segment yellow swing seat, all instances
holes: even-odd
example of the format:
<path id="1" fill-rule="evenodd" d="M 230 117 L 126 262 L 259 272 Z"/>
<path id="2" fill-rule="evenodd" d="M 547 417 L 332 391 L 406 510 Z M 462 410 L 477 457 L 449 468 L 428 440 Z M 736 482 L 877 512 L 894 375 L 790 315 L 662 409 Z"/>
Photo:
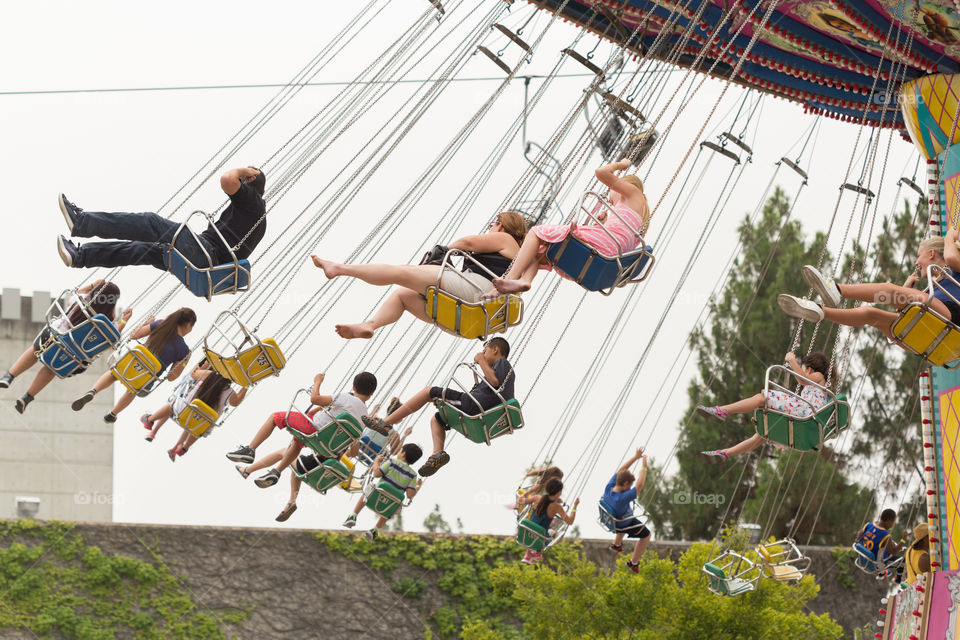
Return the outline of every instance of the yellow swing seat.
<path id="1" fill-rule="evenodd" d="M 132 393 L 141 397 L 147 395 L 158 382 L 163 369 L 158 359 L 143 345 L 138 344 L 128 349 L 125 354 L 117 359 L 111 370 L 113 377 L 123 384 Z"/>
<path id="2" fill-rule="evenodd" d="M 214 371 L 238 385 L 248 387 L 270 376 L 279 375 L 286 363 L 286 359 L 281 349 L 273 338 L 259 339 L 255 332 L 247 329 L 233 310 L 221 312 L 204 338 L 204 351 L 207 359 Z M 230 339 L 238 335 L 242 336 L 242 340 Z"/>
<path id="3" fill-rule="evenodd" d="M 915 302 L 907 305 L 902 311 L 891 327 L 895 342 L 908 351 L 923 358 L 933 365 L 953 369 L 960 366 L 960 329 L 924 304 Z"/>
<path id="4" fill-rule="evenodd" d="M 792 539 L 784 539 L 773 542 L 757 545 L 756 551 L 761 561 L 765 574 L 772 579 L 783 582 L 800 580 L 808 569 L 811 562 L 810 558 L 803 556 Z"/>
<path id="5" fill-rule="evenodd" d="M 194 399 L 180 412 L 176 415 L 175 419 L 178 424 L 193 435 L 199 437 L 204 435 L 217 421 L 219 414 L 207 404 L 199 400 Z"/>

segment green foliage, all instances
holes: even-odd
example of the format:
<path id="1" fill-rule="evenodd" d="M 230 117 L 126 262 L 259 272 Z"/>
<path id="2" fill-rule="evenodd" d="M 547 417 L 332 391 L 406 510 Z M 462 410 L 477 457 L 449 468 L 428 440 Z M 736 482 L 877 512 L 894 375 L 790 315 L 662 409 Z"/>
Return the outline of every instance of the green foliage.
<path id="1" fill-rule="evenodd" d="M 638 576 L 622 567 L 611 575 L 600 571 L 568 545 L 559 545 L 551 550 L 548 566 L 530 567 L 516 565 L 504 566 L 492 571 L 496 592 L 512 599 L 517 617 L 522 621 L 525 637 L 549 639 L 556 638 L 558 629 L 565 630 L 564 637 L 658 640 L 765 638 L 816 640 L 839 638 L 843 630 L 826 616 L 806 613 L 804 604 L 818 592 L 813 576 L 807 576 L 795 585 L 761 580 L 756 591 L 735 597 L 719 597 L 709 592 L 701 569 L 712 547 L 706 544 L 695 544 L 675 563 L 649 554 L 642 560 Z M 464 628 L 462 637 L 468 640 L 485 640 L 496 637 L 486 625 L 475 621 Z"/>
<path id="2" fill-rule="evenodd" d="M 249 612 L 237 611 L 202 612 L 193 602 L 186 588 L 161 562 L 155 565 L 128 557 L 103 553 L 99 547 L 87 545 L 81 535 L 74 532 L 72 525 L 59 522 L 41 524 L 31 520 L 0 521 L 0 615 L 0 629 L 24 629 L 38 635 L 95 640 L 134 635 L 139 638 L 222 638 L 221 624 L 241 624 Z"/>
<path id="3" fill-rule="evenodd" d="M 407 577 L 396 580 L 392 585 L 392 589 L 397 593 L 404 597 L 411 598 L 418 598 L 427 586 L 426 582 L 419 578 Z"/>
<path id="4" fill-rule="evenodd" d="M 831 550 L 831 554 L 835 562 L 837 569 L 837 574 L 836 578 L 838 583 L 845 588 L 852 591 L 856 589 L 856 583 L 853 574 L 853 562 L 857 556 L 856 552 L 852 549 L 848 547 L 836 547 Z"/>
<path id="5" fill-rule="evenodd" d="M 423 523 L 424 528 L 429 532 L 434 533 L 451 533 L 451 527 L 443 517 L 440 511 L 439 504 L 435 504 L 435 508 L 425 519 Z"/>
<path id="6" fill-rule="evenodd" d="M 423 575 L 418 578 L 402 578 L 393 583 L 394 590 L 403 593 L 397 586 L 401 584 L 409 588 L 416 583 L 426 585 L 426 580 L 432 579 L 437 588 L 451 599 L 447 604 L 432 609 L 426 608 L 432 603 L 423 603 L 424 612 L 441 638 L 456 638 L 461 626 L 469 620 L 482 620 L 503 637 L 512 630 L 503 617 L 510 607 L 510 599 L 494 593 L 490 575 L 490 569 L 518 561 L 523 549 L 512 540 L 483 536 L 456 537 L 448 536 L 425 537 L 412 534 L 400 534 L 380 537 L 373 543 L 362 537 L 323 532 L 316 535 L 317 539 L 333 552 L 364 564 L 390 578 L 393 572 L 404 565 L 423 569 Z"/>

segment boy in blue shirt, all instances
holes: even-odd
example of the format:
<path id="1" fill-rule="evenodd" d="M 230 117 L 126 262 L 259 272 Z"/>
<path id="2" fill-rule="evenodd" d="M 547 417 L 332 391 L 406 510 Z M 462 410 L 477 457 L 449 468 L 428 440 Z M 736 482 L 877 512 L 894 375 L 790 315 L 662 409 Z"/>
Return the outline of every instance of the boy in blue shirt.
<path id="1" fill-rule="evenodd" d="M 897 515 L 894 509 L 884 509 L 877 522 L 868 522 L 859 530 L 857 542 L 873 554 L 875 559 L 886 566 L 889 560 L 903 549 L 904 545 L 894 542 L 890 532 L 895 524 Z M 877 552 L 882 550 L 882 554 Z"/>
<path id="2" fill-rule="evenodd" d="M 618 553 L 623 551 L 622 542 L 624 536 L 637 539 L 631 559 L 627 561 L 627 567 L 635 573 L 639 573 L 639 561 L 650 542 L 650 532 L 636 517 L 631 517 L 631 505 L 644 485 L 647 473 L 647 459 L 643 452 L 643 448 L 638 448 L 633 456 L 627 460 L 623 464 L 611 478 L 604 490 L 603 501 L 612 509 L 614 518 L 618 520 L 615 527 L 615 541 L 609 548 Z M 643 461 L 639 476 L 636 480 L 629 468 L 639 460 Z"/>

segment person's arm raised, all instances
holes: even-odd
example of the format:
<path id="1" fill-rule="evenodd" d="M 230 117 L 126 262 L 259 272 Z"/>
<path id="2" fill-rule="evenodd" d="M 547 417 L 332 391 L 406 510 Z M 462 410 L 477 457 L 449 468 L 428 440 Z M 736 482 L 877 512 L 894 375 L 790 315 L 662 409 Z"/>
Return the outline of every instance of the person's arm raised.
<path id="1" fill-rule="evenodd" d="M 222 190 L 229 196 L 233 195 L 239 190 L 242 183 L 250 182 L 260 174 L 260 171 L 247 167 L 243 167 L 230 170 L 223 174 L 220 179 L 220 185 Z"/>
<path id="2" fill-rule="evenodd" d="M 947 266 L 955 271 L 960 271 L 960 250 L 957 246 L 957 230 L 951 226 L 944 237 L 944 258 Z"/>

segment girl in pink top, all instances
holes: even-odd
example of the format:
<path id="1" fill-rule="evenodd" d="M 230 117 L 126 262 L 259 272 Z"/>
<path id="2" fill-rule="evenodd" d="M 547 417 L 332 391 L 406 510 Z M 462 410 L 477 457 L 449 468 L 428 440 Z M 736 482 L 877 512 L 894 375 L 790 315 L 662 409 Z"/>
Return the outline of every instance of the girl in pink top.
<path id="1" fill-rule="evenodd" d="M 494 298 L 503 294 L 520 292 L 528 290 L 539 269 L 552 269 L 545 256 L 548 245 L 563 241 L 570 234 L 597 250 L 602 255 L 613 258 L 638 248 L 641 238 L 637 235 L 644 230 L 650 215 L 648 204 L 644 194 L 642 181 L 634 175 L 619 177 L 614 172 L 629 168 L 631 162 L 625 159 L 597 169 L 595 173 L 598 180 L 609 188 L 609 202 L 620 217 L 614 216 L 607 217 L 606 211 L 599 212 L 597 218 L 602 225 L 576 225 L 572 224 L 540 225 L 533 227 L 527 235 L 513 264 L 503 278 L 493 280 L 494 288 L 484 295 L 485 299 Z"/>

